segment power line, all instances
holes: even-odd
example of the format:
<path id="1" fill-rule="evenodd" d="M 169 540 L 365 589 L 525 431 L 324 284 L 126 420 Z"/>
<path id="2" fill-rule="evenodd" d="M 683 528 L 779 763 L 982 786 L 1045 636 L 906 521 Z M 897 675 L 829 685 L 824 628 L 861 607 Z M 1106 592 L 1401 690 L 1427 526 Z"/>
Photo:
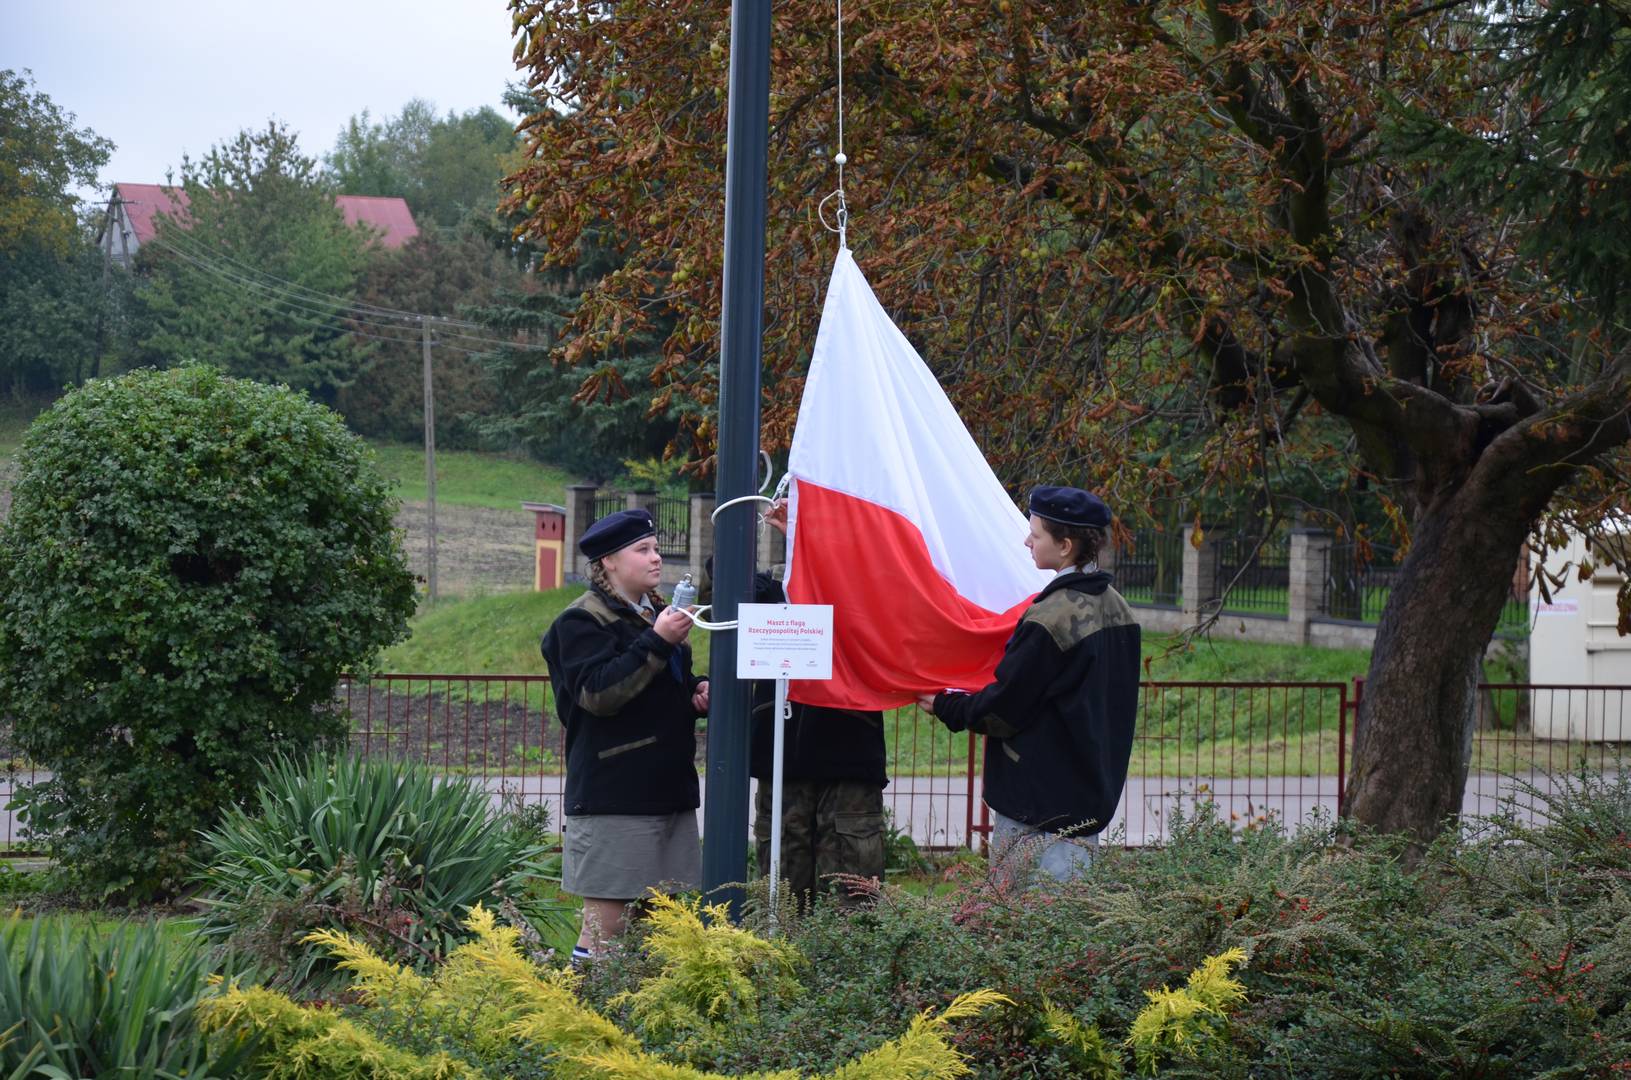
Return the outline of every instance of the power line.
<path id="1" fill-rule="evenodd" d="M 242 298 L 255 305 L 264 313 L 291 320 L 306 326 L 342 334 L 350 334 L 370 339 L 411 346 L 420 342 L 413 337 L 378 334 L 360 330 L 345 324 L 351 321 L 340 315 L 329 315 L 327 319 L 316 319 L 299 311 L 312 309 L 289 310 L 281 305 L 291 302 L 271 297 L 240 293 Z M 219 276 L 216 271 L 184 255 L 188 269 L 198 274 L 224 281 L 230 287 L 236 283 Z M 439 347 L 470 356 L 486 355 L 494 349 L 472 349 L 439 341 Z M 410 331 L 409 327 L 390 327 L 396 330 Z M 427 321 L 434 322 L 434 317 L 427 317 Z"/>
<path id="2" fill-rule="evenodd" d="M 186 236 L 189 244 L 195 245 L 195 252 L 203 256 L 229 262 L 248 274 L 267 279 L 296 293 L 306 293 L 310 299 L 327 300 L 336 299 L 330 294 L 325 294 L 245 263 L 224 252 L 218 252 L 206 246 L 203 241 L 184 229 L 177 229 L 178 233 Z M 347 300 L 348 305 L 378 316 L 413 322 L 427 316 L 422 313 L 376 305 L 363 304 Z M 456 325 L 474 329 L 482 329 L 481 324 L 447 317 L 436 317 L 451 325 Z M 126 200 L 125 205 L 141 205 Z"/>
<path id="3" fill-rule="evenodd" d="M 412 325 L 381 322 L 356 312 L 357 306 L 340 297 L 311 290 L 304 290 L 309 296 L 322 298 L 319 304 L 314 304 L 298 295 L 232 271 L 212 258 L 190 252 L 168 241 L 154 237 L 152 242 L 203 271 L 233 285 L 251 289 L 266 295 L 269 300 L 327 318 L 336 318 L 394 332 L 413 332 L 421 321 L 430 320 L 442 328 L 450 320 L 459 326 L 463 323 L 428 314 L 414 314 Z M 549 346 L 515 341 L 497 337 L 472 335 L 443 330 L 438 338 L 478 342 L 491 348 L 475 349 L 458 346 L 447 340 L 442 341 L 444 346 L 474 355 L 496 348 L 510 348 L 526 351 L 549 351 Z"/>
<path id="4" fill-rule="evenodd" d="M 210 264 L 212 269 L 245 285 L 284 298 L 289 302 L 328 314 L 330 309 L 357 313 L 348 317 L 383 328 L 403 330 L 416 327 L 424 319 L 435 319 L 440 325 L 475 326 L 481 325 L 427 313 L 411 313 L 400 317 L 408 326 L 382 322 L 371 316 L 370 305 L 361 305 L 341 296 L 303 287 L 284 288 L 232 270 L 222 265 L 223 260 L 239 267 L 243 264 L 226 256 L 209 254 L 199 246 L 184 246 L 154 237 L 153 242 L 179 255 Z M 521 348 L 544 348 L 485 335 L 464 334 L 448 330 L 444 335 L 487 344 L 499 342 Z M 322 305 L 320 309 L 309 307 L 312 302 Z"/>
<path id="5" fill-rule="evenodd" d="M 292 299 L 276 290 L 231 272 L 202 258 L 190 254 L 161 240 L 153 240 L 159 246 L 168 250 L 195 269 L 217 279 L 228 287 L 246 287 L 265 294 L 268 301 L 282 304 L 327 318 L 341 318 L 382 329 L 407 333 L 416 331 L 414 326 L 377 322 L 349 315 L 343 304 L 316 306 Z"/>

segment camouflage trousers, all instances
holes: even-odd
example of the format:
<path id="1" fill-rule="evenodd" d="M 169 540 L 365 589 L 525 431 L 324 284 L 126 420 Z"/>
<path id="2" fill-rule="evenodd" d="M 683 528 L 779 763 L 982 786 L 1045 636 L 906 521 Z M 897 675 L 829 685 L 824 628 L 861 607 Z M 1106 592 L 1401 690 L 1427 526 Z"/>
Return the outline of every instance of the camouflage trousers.
<path id="1" fill-rule="evenodd" d="M 806 903 L 816 890 L 835 887 L 828 875 L 840 874 L 882 879 L 885 867 L 885 847 L 882 789 L 875 783 L 852 781 L 784 781 L 780 876 L 785 887 Z M 755 830 L 758 864 L 762 872 L 770 865 L 771 785 L 766 781 L 758 783 L 756 801 Z M 840 902 L 848 907 L 861 901 L 840 887 L 837 891 Z"/>

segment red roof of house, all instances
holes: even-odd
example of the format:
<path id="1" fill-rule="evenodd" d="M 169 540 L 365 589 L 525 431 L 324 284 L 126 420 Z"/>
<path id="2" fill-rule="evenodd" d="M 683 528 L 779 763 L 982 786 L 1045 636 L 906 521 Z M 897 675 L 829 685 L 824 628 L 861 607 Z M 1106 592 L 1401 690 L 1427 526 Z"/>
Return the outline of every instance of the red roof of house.
<path id="1" fill-rule="evenodd" d="M 336 202 L 347 222 L 353 226 L 363 222 L 381 232 L 381 243 L 388 248 L 399 248 L 420 233 L 405 200 L 400 197 L 341 195 L 336 197 Z"/>
<path id="2" fill-rule="evenodd" d="M 387 248 L 399 248 L 419 233 L 406 201 L 399 197 L 338 195 L 335 202 L 349 225 L 365 223 L 379 232 L 380 243 Z M 156 235 L 155 216 L 161 213 L 184 220 L 188 200 L 184 189 L 162 185 L 121 183 L 113 185 L 115 197 L 123 202 L 138 244 L 151 240 Z"/>

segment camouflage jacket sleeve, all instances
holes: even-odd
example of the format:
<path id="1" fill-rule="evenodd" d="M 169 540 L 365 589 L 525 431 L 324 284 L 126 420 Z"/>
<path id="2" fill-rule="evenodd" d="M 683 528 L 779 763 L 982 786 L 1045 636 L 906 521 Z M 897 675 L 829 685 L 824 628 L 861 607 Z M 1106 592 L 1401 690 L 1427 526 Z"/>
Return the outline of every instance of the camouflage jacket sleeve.
<path id="1" fill-rule="evenodd" d="M 1009 738 L 1028 727 L 1037 717 L 1043 697 L 1060 669 L 1062 653 L 1052 634 L 1035 622 L 1022 619 L 1008 643 L 992 684 L 975 693 L 944 692 L 936 695 L 934 713 L 953 731 L 969 730 L 999 738 Z"/>

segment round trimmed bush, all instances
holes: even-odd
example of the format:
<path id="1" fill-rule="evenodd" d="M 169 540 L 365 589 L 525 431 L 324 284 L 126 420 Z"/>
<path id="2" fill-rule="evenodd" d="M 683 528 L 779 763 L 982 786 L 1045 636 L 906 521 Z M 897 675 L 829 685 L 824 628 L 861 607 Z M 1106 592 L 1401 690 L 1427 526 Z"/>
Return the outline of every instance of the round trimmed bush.
<path id="1" fill-rule="evenodd" d="M 365 447 L 332 412 L 289 390 L 228 378 L 210 368 L 192 366 L 92 382 L 63 398 L 30 427 L 21 446 L 10 517 L 0 526 L 0 706 L 22 752 L 52 775 L 21 797 L 28 827 L 48 842 L 75 888 L 133 899 L 168 894 L 185 882 L 189 847 L 225 805 L 251 792 L 265 761 L 342 739 L 346 720 L 332 699 L 341 672 L 371 663 L 381 649 L 403 637 L 416 597 L 393 520 L 396 502 Z"/>

